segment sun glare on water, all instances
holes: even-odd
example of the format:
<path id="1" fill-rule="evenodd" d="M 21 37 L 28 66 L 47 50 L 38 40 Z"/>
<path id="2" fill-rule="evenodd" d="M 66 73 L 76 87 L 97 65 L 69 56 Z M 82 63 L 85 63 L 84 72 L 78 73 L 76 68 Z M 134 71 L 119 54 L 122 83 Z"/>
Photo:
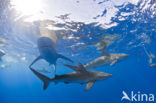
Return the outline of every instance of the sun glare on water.
<path id="1" fill-rule="evenodd" d="M 38 17 L 36 16 L 40 17 L 39 16 L 43 11 L 42 12 L 43 8 L 43 4 L 41 0 L 12 0 L 12 2 L 11 2 L 13 6 L 16 10 L 18 12 L 22 15 L 31 16 L 33 16 Z"/>

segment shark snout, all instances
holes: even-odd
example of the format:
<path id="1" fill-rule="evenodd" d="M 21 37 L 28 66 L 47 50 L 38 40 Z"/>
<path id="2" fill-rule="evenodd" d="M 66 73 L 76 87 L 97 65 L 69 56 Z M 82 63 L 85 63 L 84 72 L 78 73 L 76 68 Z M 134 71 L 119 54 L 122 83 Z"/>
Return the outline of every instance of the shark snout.
<path id="1" fill-rule="evenodd" d="M 111 74 L 106 73 L 103 73 L 99 74 L 99 77 L 103 78 L 110 77 L 113 75 Z"/>
<path id="2" fill-rule="evenodd" d="M 113 74 L 108 74 L 108 77 L 111 77 L 112 75 Z"/>
<path id="3" fill-rule="evenodd" d="M 120 58 L 123 59 L 129 56 L 129 54 L 122 54 L 121 53 Z"/>
<path id="4" fill-rule="evenodd" d="M 113 75 L 111 74 L 107 74 L 106 78 L 107 77 L 111 77 Z"/>
<path id="5" fill-rule="evenodd" d="M 125 57 L 128 57 L 129 55 L 130 54 L 125 54 Z"/>

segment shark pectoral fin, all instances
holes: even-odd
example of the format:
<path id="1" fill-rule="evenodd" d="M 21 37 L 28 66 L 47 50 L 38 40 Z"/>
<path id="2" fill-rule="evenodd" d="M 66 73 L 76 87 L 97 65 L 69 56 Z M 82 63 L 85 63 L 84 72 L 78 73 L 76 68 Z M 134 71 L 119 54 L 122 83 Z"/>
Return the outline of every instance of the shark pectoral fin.
<path id="1" fill-rule="evenodd" d="M 43 57 L 39 56 L 29 65 L 29 68 L 37 61 Z"/>
<path id="2" fill-rule="evenodd" d="M 82 71 L 86 71 L 86 68 L 82 65 L 83 64 L 79 62 L 77 67 L 80 68 L 77 70 Z"/>
<path id="3" fill-rule="evenodd" d="M 86 87 L 85 90 L 86 91 L 87 91 L 92 87 L 95 82 L 95 80 L 93 81 L 88 82 Z"/>
<path id="4" fill-rule="evenodd" d="M 49 85 L 49 82 L 45 82 L 44 85 L 43 89 L 46 90 Z"/>
<path id="5" fill-rule="evenodd" d="M 42 82 L 43 80 L 44 85 L 43 89 L 46 90 L 50 83 L 51 79 L 50 78 L 45 76 L 42 74 L 31 68 L 30 69 Z"/>
<path id="6" fill-rule="evenodd" d="M 78 66 L 74 66 L 66 64 L 63 65 L 66 66 L 71 69 L 75 71 L 86 71 L 85 67 L 80 63 L 78 63 Z"/>
<path id="7" fill-rule="evenodd" d="M 111 62 L 110 66 L 112 66 L 118 61 L 116 60 L 115 60 Z"/>
<path id="8" fill-rule="evenodd" d="M 74 62 L 70 59 L 60 54 L 58 54 L 58 57 L 69 61 L 73 63 Z"/>

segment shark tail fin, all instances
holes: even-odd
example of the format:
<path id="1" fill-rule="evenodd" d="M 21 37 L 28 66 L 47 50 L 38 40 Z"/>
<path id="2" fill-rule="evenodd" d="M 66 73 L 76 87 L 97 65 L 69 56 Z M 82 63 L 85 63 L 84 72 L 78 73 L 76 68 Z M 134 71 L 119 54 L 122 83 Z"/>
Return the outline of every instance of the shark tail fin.
<path id="1" fill-rule="evenodd" d="M 70 59 L 60 54 L 58 54 L 59 58 L 61 58 L 69 61 L 73 63 L 73 60 Z"/>
<path id="2" fill-rule="evenodd" d="M 42 74 L 31 68 L 29 69 L 42 81 L 43 81 L 44 84 L 43 89 L 46 90 L 50 83 L 51 79 L 50 78 L 45 76 Z"/>

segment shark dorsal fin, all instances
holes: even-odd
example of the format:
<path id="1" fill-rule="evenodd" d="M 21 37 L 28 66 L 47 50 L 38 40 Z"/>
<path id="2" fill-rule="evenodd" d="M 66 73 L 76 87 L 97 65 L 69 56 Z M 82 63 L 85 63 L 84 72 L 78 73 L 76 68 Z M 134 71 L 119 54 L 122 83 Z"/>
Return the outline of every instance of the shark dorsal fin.
<path id="1" fill-rule="evenodd" d="M 66 66 L 75 71 L 86 71 L 86 68 L 80 63 L 79 62 L 77 66 L 67 65 L 69 64 L 63 64 Z"/>
<path id="2" fill-rule="evenodd" d="M 88 82 L 86 87 L 85 90 L 86 91 L 87 91 L 92 87 L 95 82 L 95 80 Z"/>
<path id="3" fill-rule="evenodd" d="M 73 61 L 67 57 L 60 54 L 58 54 L 58 58 L 61 58 L 69 61 L 73 63 L 75 61 Z"/>
<path id="4" fill-rule="evenodd" d="M 86 71 L 86 68 L 82 65 L 83 64 L 79 62 L 78 65 L 79 70 L 80 70 L 83 71 L 81 70 Z"/>
<path id="5" fill-rule="evenodd" d="M 78 69 L 77 66 L 67 65 L 69 64 L 65 64 L 63 65 L 75 71 L 79 70 Z"/>
<path id="6" fill-rule="evenodd" d="M 101 55 L 104 56 L 109 56 L 109 55 L 105 50 L 101 50 Z"/>

